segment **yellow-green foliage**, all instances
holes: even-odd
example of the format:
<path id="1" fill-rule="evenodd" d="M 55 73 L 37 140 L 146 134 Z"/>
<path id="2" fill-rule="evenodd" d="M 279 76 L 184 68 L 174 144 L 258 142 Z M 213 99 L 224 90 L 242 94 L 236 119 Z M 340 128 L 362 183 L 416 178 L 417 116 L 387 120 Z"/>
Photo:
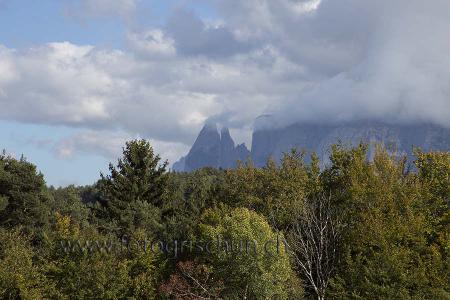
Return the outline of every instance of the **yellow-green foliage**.
<path id="1" fill-rule="evenodd" d="M 216 170 L 207 168 L 188 174 L 167 173 L 159 158 L 145 141 L 135 141 L 127 144 L 123 158 L 117 167 L 110 167 L 111 175 L 88 187 L 47 188 L 42 176 L 32 164 L 0 155 L 0 299 L 164 299 L 162 294 L 185 299 L 204 297 L 230 299 L 297 299 L 314 295 L 297 262 L 287 255 L 282 244 L 280 253 L 276 253 L 276 242 L 291 233 L 297 219 L 316 196 L 323 195 L 331 198 L 333 216 L 337 214 L 340 222 L 337 261 L 333 260 L 331 281 L 327 287 L 326 299 L 450 299 L 450 153 L 416 151 L 414 164 L 394 153 L 389 153 L 379 146 L 372 160 L 368 160 L 368 147 L 364 145 L 348 149 L 338 145 L 332 147 L 329 165 L 324 168 L 314 154 L 308 164 L 304 162 L 302 153 L 294 151 L 284 156 L 280 164 L 270 160 L 264 168 L 255 168 L 251 162 L 234 170 Z M 175 259 L 169 259 L 135 247 L 131 253 L 124 251 L 98 251 L 95 240 L 102 244 L 112 240 L 118 243 L 122 233 L 127 233 L 132 241 L 156 238 L 168 241 L 186 239 L 209 241 L 213 253 L 209 254 L 204 247 L 201 253 L 182 253 Z M 69 240 L 92 244 L 82 251 L 77 247 L 68 252 L 61 242 Z M 235 251 L 227 254 L 223 249 L 225 241 L 234 241 Z M 215 248 L 219 237 L 222 241 L 222 252 Z M 271 254 L 265 253 L 264 246 L 267 241 L 275 241 L 267 247 Z M 244 242 L 242 250 L 236 251 L 240 241 Z M 253 240 L 257 245 L 257 255 L 253 250 Z"/>
<path id="2" fill-rule="evenodd" d="M 269 160 L 267 164 L 264 168 L 257 168 L 252 165 L 251 162 L 245 165 L 241 165 L 235 170 L 228 170 L 226 173 L 226 180 L 224 188 L 224 201 L 234 207 L 246 207 L 252 209 L 265 216 L 271 225 L 279 229 L 286 229 L 291 222 L 294 215 L 300 213 L 303 206 L 304 199 L 311 190 L 312 184 L 317 178 L 317 167 L 314 163 L 310 166 L 306 166 L 303 160 L 303 154 L 293 151 L 288 155 L 284 155 L 280 166 L 277 166 L 273 160 Z"/>
<path id="3" fill-rule="evenodd" d="M 62 216 L 57 213 L 55 230 L 51 235 L 47 250 L 46 263 L 44 267 L 44 273 L 53 280 L 56 288 L 53 297 L 72 299 L 121 299 L 126 295 L 148 300 L 155 296 L 157 274 L 155 265 L 156 261 L 155 255 L 151 252 L 135 246 L 131 247 L 129 253 L 125 245 L 123 249 L 119 247 L 119 242 L 113 235 L 105 236 L 92 229 L 80 230 L 78 224 L 74 224 L 69 216 Z M 107 251 L 108 242 L 114 242 L 116 247 L 112 247 Z M 139 239 L 144 237 L 138 229 L 135 233 Z M 67 246 L 67 241 L 72 241 L 72 248 Z M 78 241 L 85 249 L 76 247 Z M 97 246 L 98 244 L 104 247 L 101 251 Z M 86 246 L 86 242 L 90 242 L 90 247 Z M 63 240 L 64 246 L 60 244 Z"/>
<path id="4" fill-rule="evenodd" d="M 334 281 L 335 298 L 346 298 L 363 299 L 367 298 L 388 299 L 430 298 L 449 297 L 448 256 L 436 248 L 430 241 L 430 232 L 434 228 L 427 213 L 428 201 L 424 194 L 434 193 L 417 174 L 407 172 L 405 161 L 397 159 L 380 148 L 378 149 L 373 162 L 367 162 L 366 147 L 362 146 L 356 149 L 348 150 L 337 147 L 333 149 L 332 166 L 322 174 L 325 185 L 330 191 L 347 222 L 342 248 L 340 269 Z M 448 183 L 448 175 L 440 171 L 433 181 L 439 183 L 439 192 Z M 420 170 L 424 167 L 419 163 Z"/>
<path id="5" fill-rule="evenodd" d="M 21 232 L 20 228 L 9 230 L 0 229 L 0 299 L 40 299 L 44 297 L 46 287 L 48 288 L 46 280 L 44 276 L 33 262 L 35 254 L 27 236 Z"/>
<path id="6" fill-rule="evenodd" d="M 286 299 L 293 294 L 299 295 L 301 290 L 290 265 L 289 258 L 282 244 L 278 254 L 276 247 L 277 239 L 283 242 L 283 234 L 278 236 L 271 228 L 263 216 L 245 208 L 238 208 L 230 211 L 225 209 L 208 211 L 203 215 L 199 230 L 199 238 L 204 241 L 211 241 L 211 254 L 203 253 L 207 261 L 213 266 L 216 275 L 224 281 L 226 289 L 224 293 L 226 298 L 235 299 L 249 298 L 254 299 L 271 299 L 275 297 L 279 299 Z M 223 242 L 228 241 L 230 248 L 228 253 L 223 246 L 219 250 L 217 244 L 218 238 Z M 268 242 L 272 242 L 267 245 L 267 253 L 264 246 Z M 231 242 L 235 244 L 232 251 Z M 247 241 L 251 242 L 247 249 Z M 244 245 L 239 249 L 241 241 Z M 256 255 L 255 248 L 253 242 L 256 242 Z"/>

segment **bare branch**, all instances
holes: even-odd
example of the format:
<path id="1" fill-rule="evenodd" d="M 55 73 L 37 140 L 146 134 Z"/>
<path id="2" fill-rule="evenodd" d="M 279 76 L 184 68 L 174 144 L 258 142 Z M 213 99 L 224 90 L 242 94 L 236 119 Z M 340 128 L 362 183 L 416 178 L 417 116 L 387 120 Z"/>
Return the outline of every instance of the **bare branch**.
<path id="1" fill-rule="evenodd" d="M 289 246 L 292 251 L 293 257 L 297 268 L 300 273 L 306 280 L 308 285 L 315 293 L 318 299 L 324 299 L 327 287 L 330 279 L 333 275 L 335 270 L 338 258 L 338 251 L 341 234 L 340 233 L 342 223 L 332 205 L 331 200 L 331 196 L 319 195 L 319 196 L 305 201 L 304 209 L 302 214 L 298 216 L 291 229 L 288 239 Z"/>

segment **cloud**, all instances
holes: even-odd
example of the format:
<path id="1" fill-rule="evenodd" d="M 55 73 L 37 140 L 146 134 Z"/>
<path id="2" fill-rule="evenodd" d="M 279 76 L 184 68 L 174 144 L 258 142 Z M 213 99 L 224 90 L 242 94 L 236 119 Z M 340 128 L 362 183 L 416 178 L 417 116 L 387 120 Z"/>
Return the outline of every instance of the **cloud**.
<path id="1" fill-rule="evenodd" d="M 52 43 L 31 49 L 21 50 L 2 48 L 5 55 L 1 55 L 0 66 L 7 71 L 0 78 L 0 103 L 2 107 L 0 118 L 28 123 L 55 125 L 93 129 L 118 129 L 145 137 L 168 142 L 192 143 L 205 120 L 213 116 L 234 127 L 247 126 L 270 103 L 278 99 L 280 93 L 292 92 L 292 88 L 297 89 L 301 82 L 294 86 L 292 82 L 303 70 L 278 55 L 277 50 L 269 47 L 218 61 L 204 57 L 187 57 L 174 55 L 166 39 L 157 31 L 151 31 L 157 38 L 150 42 L 151 46 L 134 48 L 127 50 L 114 50 L 100 49 L 89 45 L 81 46 L 68 43 Z M 287 83 L 271 84 L 285 79 Z M 162 43 L 167 46 L 153 47 Z"/>
<path id="2" fill-rule="evenodd" d="M 176 9 L 169 19 L 166 28 L 167 33 L 173 38 L 177 49 L 180 54 L 189 55 L 202 55 L 213 58 L 218 58 L 231 56 L 238 53 L 246 52 L 250 47 L 245 41 L 238 41 L 233 32 L 228 29 L 224 24 L 207 24 L 191 12 L 183 9 Z"/>
<path id="3" fill-rule="evenodd" d="M 59 158 L 66 159 L 74 157 L 76 155 L 83 154 L 95 154 L 103 156 L 107 158 L 115 158 L 119 157 L 122 148 L 125 144 L 125 142 L 132 139 L 132 137 L 127 135 L 111 132 L 83 131 L 61 140 L 54 145 L 54 152 Z"/>
<path id="4" fill-rule="evenodd" d="M 284 107 L 280 107 L 278 113 L 284 124 L 298 120 L 317 121 L 331 120 L 336 121 L 345 120 L 374 119 L 397 123 L 428 122 L 450 127 L 450 62 L 449 58 L 450 44 L 445 37 L 448 33 L 449 20 L 442 12 L 450 9 L 450 3 L 446 1 L 437 1 L 430 5 L 426 5 L 421 1 L 410 1 L 406 7 L 403 1 L 380 1 L 376 6 L 366 5 L 367 19 L 373 20 L 361 27 L 368 36 L 364 39 L 355 39 L 364 50 L 356 62 L 350 64 L 336 75 L 319 82 L 306 92 L 300 93 L 298 99 L 293 99 Z M 325 10 L 329 2 L 323 2 Z M 355 36 L 363 36 L 357 32 Z M 360 24 L 354 24 L 355 28 Z"/>
<path id="5" fill-rule="evenodd" d="M 450 10 L 450 2 L 441 0 L 429 4 L 416 0 L 405 2 L 401 0 L 375 2 L 354 0 L 333 1 L 257 0 L 242 1 L 234 0 L 214 0 L 229 29 L 255 44 L 270 45 L 275 48 L 279 56 L 305 72 L 294 74 L 292 85 L 298 84 L 299 76 L 304 76 L 304 86 L 290 92 L 280 93 L 277 101 L 272 103 L 266 111 L 275 115 L 280 126 L 299 121 L 318 122 L 338 122 L 342 120 L 375 119 L 393 122 L 430 122 L 450 127 L 450 92 L 449 83 L 450 63 L 448 56 L 450 45 L 446 38 L 450 21 L 443 12 Z M 271 83 L 276 86 L 283 84 L 282 80 L 276 80 Z"/>
<path id="6" fill-rule="evenodd" d="M 129 33 L 127 37 L 128 42 L 131 48 L 133 48 L 136 52 L 136 53 L 144 56 L 144 58 L 152 58 L 159 57 L 160 59 L 167 58 L 173 58 L 176 54 L 175 41 L 166 35 L 162 30 L 158 29 L 151 29 L 146 31 Z"/>
<path id="7" fill-rule="evenodd" d="M 0 99 L 3 108 L 0 114 L 2 118 L 28 122 L 54 124 L 61 123 L 72 125 L 88 122 L 97 123 L 108 118 L 108 114 L 103 108 L 105 98 L 108 92 L 108 87 L 111 83 L 110 78 L 101 68 L 93 68 L 88 61 L 83 59 L 89 56 L 93 48 L 89 46 L 78 47 L 67 43 L 53 43 L 45 46 L 24 51 L 9 50 L 2 50 L 8 54 L 2 57 L 0 64 L 9 66 L 10 71 L 4 80 L 0 80 L 0 88 L 3 92 Z M 103 60 L 109 60 L 105 56 Z"/>
<path id="8" fill-rule="evenodd" d="M 203 123 L 210 118 L 229 126 L 242 137 L 247 136 L 256 117 L 265 113 L 275 113 L 281 125 L 299 121 L 334 122 L 367 118 L 399 122 L 431 122 L 450 127 L 450 67 L 448 34 L 450 1 L 437 0 L 431 5 L 418 0 L 404 1 L 317 0 L 311 1 L 289 0 L 211 0 L 219 16 L 213 21 L 206 21 L 185 9 L 176 9 L 165 25 L 128 32 L 124 49 L 104 49 L 91 45 L 76 45 L 70 42 L 52 43 L 28 49 L 0 48 L 0 118 L 22 122 L 76 127 L 83 131 L 121 131 L 132 137 L 137 135 L 154 140 L 168 153 L 174 144 L 177 150 L 192 144 Z M 85 135 L 61 144 L 60 155 L 70 156 L 79 149 L 89 149 L 90 140 Z M 94 147 L 106 156 L 106 149 Z M 111 141 L 124 141 L 112 136 Z"/>
<path id="9" fill-rule="evenodd" d="M 0 118 L 38 124 L 63 125 L 74 127 L 120 129 L 150 137 L 172 140 L 188 136 L 192 129 L 198 127 L 220 104 L 216 103 L 214 95 L 186 87 L 182 80 L 189 77 L 190 72 L 195 79 L 201 70 L 194 70 L 195 62 L 171 61 L 163 62 L 140 60 L 133 55 L 116 50 L 103 50 L 88 46 L 79 46 L 67 43 L 54 43 L 24 51 L 2 49 L 6 54 L 0 60 L 0 68 L 7 70 L 0 76 L 0 103 L 2 107 Z"/>
<path id="10" fill-rule="evenodd" d="M 71 136 L 65 138 L 59 141 L 54 145 L 53 150 L 56 156 L 62 159 L 70 159 L 76 156 L 86 154 L 92 154 L 99 155 L 111 160 L 115 160 L 121 156 L 123 147 L 124 147 L 126 142 L 135 139 L 139 139 L 139 136 L 134 136 L 124 133 L 105 131 L 95 131 L 90 130 L 79 132 Z M 171 163 L 175 162 L 180 156 L 188 150 L 187 146 L 180 143 L 176 143 L 164 142 L 152 139 L 149 140 L 156 153 L 160 153 L 163 160 L 167 160 Z"/>
<path id="11" fill-rule="evenodd" d="M 311 79 L 323 79 L 330 76 L 335 75 L 358 62 L 364 53 L 366 40 L 371 33 L 372 25 L 377 14 L 368 1 L 347 0 L 337 1 L 326 0 L 322 1 L 276 0 L 251 0 L 247 1 L 229 0 L 213 0 L 229 28 L 238 36 L 260 46 L 271 45 L 277 48 L 280 53 L 288 59 L 307 68 Z M 381 8 L 386 4 L 380 4 Z"/>

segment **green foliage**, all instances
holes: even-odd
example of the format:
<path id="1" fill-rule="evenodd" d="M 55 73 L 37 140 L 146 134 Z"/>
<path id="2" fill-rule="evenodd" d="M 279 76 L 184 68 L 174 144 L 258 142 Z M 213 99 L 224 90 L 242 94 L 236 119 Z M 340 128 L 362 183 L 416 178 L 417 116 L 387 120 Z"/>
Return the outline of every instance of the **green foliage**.
<path id="1" fill-rule="evenodd" d="M 360 146 L 359 148 L 348 150 L 335 146 L 332 155 L 332 166 L 323 173 L 324 186 L 334 196 L 337 206 L 346 220 L 346 227 L 341 255 L 340 269 L 334 281 L 334 298 L 346 298 L 363 299 L 369 297 L 379 299 L 433 298 L 437 295 L 448 295 L 448 280 L 444 279 L 448 271 L 448 260 L 426 241 L 430 228 L 424 208 L 422 193 L 427 188 L 420 184 L 415 173 L 407 173 L 404 160 L 399 161 L 382 149 L 378 149 L 373 162 L 367 161 L 366 146 Z"/>
<path id="2" fill-rule="evenodd" d="M 43 226 L 48 222 L 49 214 L 49 206 L 52 200 L 46 191 L 45 181 L 42 174 L 37 173 L 36 167 L 24 159 L 18 160 L 4 155 L 0 155 L 0 225 L 6 226 L 23 225 L 35 228 Z"/>
<path id="3" fill-rule="evenodd" d="M 218 202 L 220 202 L 220 194 L 218 190 L 223 180 L 224 175 L 223 171 L 210 168 L 206 168 L 189 173 L 177 174 L 175 173 L 169 174 L 167 193 L 164 195 L 163 216 L 163 222 L 164 228 L 161 237 L 166 240 L 179 240 L 194 238 L 194 232 L 200 219 L 201 214 L 207 209 L 216 207 Z"/>
<path id="4" fill-rule="evenodd" d="M 109 167 L 111 174 L 107 176 L 101 174 L 100 191 L 102 200 L 105 201 L 107 209 L 112 220 L 117 222 L 117 227 L 121 229 L 131 231 L 136 228 L 145 227 L 149 230 L 157 230 L 159 209 L 162 204 L 162 196 L 165 192 L 167 179 L 166 170 L 167 162 L 160 164 L 160 159 L 159 155 L 154 155 L 153 150 L 148 141 L 142 140 L 135 140 L 126 143 L 126 147 L 123 150 L 123 157 L 118 160 L 117 168 L 111 164 Z M 155 222 L 146 222 L 149 220 L 155 220 Z"/>
<path id="5" fill-rule="evenodd" d="M 450 153 L 438 153 L 440 152 L 428 153 L 418 152 L 416 164 L 419 171 L 418 175 L 421 186 L 420 192 L 421 194 L 421 210 L 425 215 L 428 229 L 426 233 L 431 255 L 438 258 L 432 270 L 429 270 L 431 278 L 438 284 L 445 287 L 447 297 L 450 298 Z"/>
<path id="6" fill-rule="evenodd" d="M 83 203 L 79 192 L 75 186 L 69 186 L 65 188 L 50 189 L 51 194 L 54 200 L 53 203 L 53 211 L 60 213 L 60 214 L 70 216 L 73 221 L 79 224 L 84 227 L 87 227 L 89 224 L 90 215 L 90 211 L 88 207 Z"/>
<path id="7" fill-rule="evenodd" d="M 46 277 L 51 279 L 55 287 L 52 297 L 67 299 L 122 299 L 127 296 L 139 299 L 151 299 L 155 297 L 156 285 L 159 276 L 156 266 L 157 258 L 150 252 L 138 247 L 133 247 L 132 251 L 128 251 L 127 244 L 123 245 L 112 235 L 107 236 L 102 235 L 92 228 L 82 229 L 70 217 L 57 214 L 54 230 L 47 237 L 45 251 L 42 255 L 43 264 L 42 269 Z M 143 234 L 138 230 L 135 234 Z"/>
<path id="8" fill-rule="evenodd" d="M 5 210 L 8 206 L 8 198 L 4 196 L 0 196 L 0 213 Z"/>
<path id="9" fill-rule="evenodd" d="M 231 206 L 236 207 L 246 207 L 255 210 L 265 216 L 269 221 L 271 225 L 280 230 L 285 230 L 292 224 L 293 218 L 296 214 L 300 213 L 303 206 L 303 201 L 307 194 L 311 192 L 311 182 L 317 179 L 316 169 L 316 165 L 306 166 L 304 162 L 304 154 L 293 151 L 284 155 L 280 166 L 277 166 L 274 161 L 270 160 L 264 168 L 257 168 L 250 163 L 245 165 L 241 165 L 235 170 L 227 170 L 225 183 L 223 187 L 224 201 Z"/>
<path id="10" fill-rule="evenodd" d="M 224 283 L 225 288 L 222 294 L 225 299 L 249 298 L 254 299 L 270 299 L 274 296 L 278 299 L 286 299 L 294 293 L 301 294 L 301 289 L 295 291 L 292 285 L 296 280 L 290 264 L 288 255 L 283 246 L 277 254 L 276 245 L 278 239 L 283 240 L 283 236 L 275 233 L 264 218 L 253 211 L 243 208 L 239 208 L 231 211 L 225 209 L 207 211 L 202 217 L 202 221 L 199 227 L 199 239 L 211 243 L 211 255 L 206 254 L 205 260 L 214 268 L 214 272 L 217 278 Z M 228 243 L 228 251 L 225 245 L 218 246 L 216 242 L 220 239 L 224 244 Z M 266 251 L 265 246 L 268 241 L 269 243 Z"/>
<path id="11" fill-rule="evenodd" d="M 35 254 L 29 241 L 29 237 L 22 232 L 20 228 L 10 230 L 0 229 L 0 299 L 41 299 L 45 293 L 45 290 L 49 288 L 47 280 L 33 262 Z"/>
<path id="12" fill-rule="evenodd" d="M 31 163 L 0 154 L 0 299 L 243 299 L 294 299 L 315 297 L 301 271 L 293 268 L 292 257 L 282 250 L 280 254 L 268 255 L 263 250 L 265 242 L 286 236 L 293 236 L 295 223 L 308 207 L 307 199 L 315 199 L 319 195 L 329 195 L 333 212 L 342 220 L 335 264 L 325 297 L 332 299 L 450 299 L 450 153 L 416 151 L 415 165 L 411 167 L 405 159 L 380 147 L 369 161 L 367 144 L 348 149 L 339 144 L 332 147 L 329 166 L 322 169 L 320 160 L 313 154 L 306 164 L 304 154 L 294 151 L 285 155 L 279 165 L 270 160 L 264 168 L 256 168 L 250 162 L 233 170 L 218 170 L 206 168 L 190 173 L 167 173 L 166 165 L 145 140 L 137 140 L 127 143 L 116 166 L 110 165 L 110 175 L 101 177 L 95 185 L 84 187 L 47 188 L 43 177 Z M 132 251 L 107 252 L 107 242 L 120 239 L 124 233 L 133 241 L 156 238 L 168 241 L 178 240 L 211 241 L 212 253 L 184 253 L 174 259 L 137 248 Z M 239 251 L 214 251 L 220 237 L 222 248 L 231 242 L 250 241 Z M 65 247 L 68 240 L 85 246 L 83 250 L 75 244 Z M 313 245 L 314 241 L 305 238 L 297 242 Z M 252 241 L 256 241 L 258 253 L 254 254 Z"/>
<path id="13" fill-rule="evenodd" d="M 435 232 L 436 236 L 440 233 L 444 234 L 445 230 L 448 234 L 450 231 L 450 153 L 427 153 L 417 152 L 417 159 L 416 164 L 419 171 L 418 175 L 422 186 L 421 192 L 425 210 L 427 211 L 428 217 L 433 223 L 433 227 L 440 232 Z"/>

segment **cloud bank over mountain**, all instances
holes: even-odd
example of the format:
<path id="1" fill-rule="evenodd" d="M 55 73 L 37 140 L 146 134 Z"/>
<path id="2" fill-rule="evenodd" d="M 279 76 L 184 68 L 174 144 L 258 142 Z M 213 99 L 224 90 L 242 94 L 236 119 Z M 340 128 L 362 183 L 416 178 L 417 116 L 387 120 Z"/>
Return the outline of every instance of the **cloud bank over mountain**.
<path id="1" fill-rule="evenodd" d="M 430 122 L 450 128 L 450 42 L 448 37 L 450 2 L 446 0 L 424 1 L 385 0 L 375 1 L 347 0 L 298 1 L 290 0 L 214 0 L 204 2 L 214 13 L 213 17 L 202 17 L 192 11 L 184 2 L 175 6 L 163 25 L 150 27 L 142 26 L 130 27 L 124 39 L 124 47 L 119 49 L 104 48 L 96 45 L 80 45 L 67 41 L 57 41 L 26 49 L 0 48 L 0 119 L 20 122 L 74 127 L 89 131 L 111 131 L 97 151 L 105 154 L 105 146 L 114 145 L 117 138 L 112 132 L 120 130 L 132 136 L 138 135 L 182 149 L 191 144 L 205 121 L 211 119 L 227 125 L 236 136 L 248 137 L 255 117 L 267 113 L 273 113 L 280 127 L 297 121 L 334 122 L 364 119 L 384 120 L 390 122 Z M 141 1 L 85 1 L 78 6 L 90 17 L 105 15 L 131 16 L 140 9 Z M 86 143 L 74 142 L 80 137 L 74 137 L 72 148 Z M 79 151 L 95 150 L 91 147 L 82 146 Z"/>

